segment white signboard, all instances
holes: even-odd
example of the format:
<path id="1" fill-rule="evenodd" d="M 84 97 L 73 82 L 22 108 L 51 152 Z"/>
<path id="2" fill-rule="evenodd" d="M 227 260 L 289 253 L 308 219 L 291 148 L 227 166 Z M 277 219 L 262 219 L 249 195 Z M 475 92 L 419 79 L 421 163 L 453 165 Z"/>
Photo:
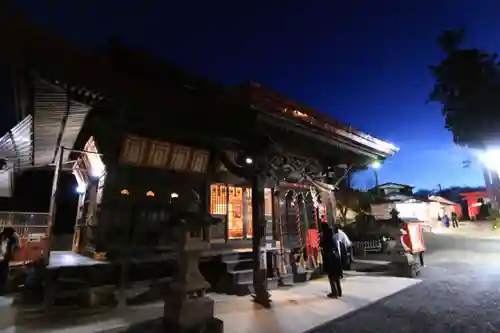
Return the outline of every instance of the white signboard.
<path id="1" fill-rule="evenodd" d="M 0 170 L 0 197 L 12 197 L 13 183 L 13 174 L 12 170 Z"/>

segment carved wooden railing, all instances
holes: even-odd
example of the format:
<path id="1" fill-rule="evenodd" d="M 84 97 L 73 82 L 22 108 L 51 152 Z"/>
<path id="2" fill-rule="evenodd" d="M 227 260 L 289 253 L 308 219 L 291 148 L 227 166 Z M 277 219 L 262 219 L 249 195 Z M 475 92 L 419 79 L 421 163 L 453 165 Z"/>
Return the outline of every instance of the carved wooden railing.
<path id="1" fill-rule="evenodd" d="M 20 237 L 20 249 L 16 254 L 11 263 L 15 265 L 17 264 L 21 264 L 38 259 L 43 252 L 47 250 L 48 228 L 48 213 L 22 212 L 1 211 L 0 214 L 0 228 L 8 227 L 12 227 Z"/>

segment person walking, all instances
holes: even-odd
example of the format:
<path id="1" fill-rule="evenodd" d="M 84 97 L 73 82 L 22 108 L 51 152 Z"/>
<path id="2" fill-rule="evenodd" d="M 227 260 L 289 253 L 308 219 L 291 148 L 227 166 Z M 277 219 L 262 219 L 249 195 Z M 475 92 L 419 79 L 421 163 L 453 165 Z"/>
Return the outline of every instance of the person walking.
<path id="1" fill-rule="evenodd" d="M 323 252 L 323 265 L 324 269 L 327 274 L 330 285 L 331 291 L 327 296 L 331 298 L 337 298 L 342 296 L 341 278 L 342 274 L 342 266 L 340 252 L 339 242 L 331 227 L 326 223 L 321 223 L 321 232 L 320 245 Z"/>
<path id="2" fill-rule="evenodd" d="M 4 295 L 7 290 L 7 286 L 9 273 L 9 268 L 10 262 L 19 247 L 19 237 L 15 231 L 12 227 L 6 227 L 0 234 L 0 295 Z"/>
<path id="3" fill-rule="evenodd" d="M 451 216 L 452 224 L 453 228 L 458 228 L 459 226 L 458 219 L 457 215 L 455 211 L 454 210 L 451 214 Z"/>

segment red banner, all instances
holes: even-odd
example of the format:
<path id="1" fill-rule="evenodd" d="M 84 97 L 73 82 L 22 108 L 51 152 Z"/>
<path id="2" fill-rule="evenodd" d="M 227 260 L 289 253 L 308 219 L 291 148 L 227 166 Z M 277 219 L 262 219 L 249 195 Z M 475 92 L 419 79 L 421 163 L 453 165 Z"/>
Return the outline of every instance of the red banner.
<path id="1" fill-rule="evenodd" d="M 401 237 L 401 241 L 407 252 L 413 254 L 422 252 L 426 250 L 426 249 L 423 237 L 423 231 L 421 222 L 411 222 L 404 225 L 401 230 L 403 235 Z"/>

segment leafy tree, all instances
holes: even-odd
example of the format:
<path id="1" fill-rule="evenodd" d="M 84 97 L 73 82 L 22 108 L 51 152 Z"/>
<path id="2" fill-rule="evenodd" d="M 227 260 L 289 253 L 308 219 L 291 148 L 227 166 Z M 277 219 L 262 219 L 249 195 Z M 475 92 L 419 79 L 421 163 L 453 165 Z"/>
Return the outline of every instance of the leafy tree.
<path id="1" fill-rule="evenodd" d="M 462 146 L 477 148 L 482 148 L 490 142 L 498 138 L 500 131 L 500 70 L 496 53 L 489 53 L 477 48 L 463 48 L 465 34 L 463 29 L 445 31 L 437 41 L 438 45 L 445 54 L 445 58 L 438 64 L 430 67 L 432 73 L 435 79 L 434 87 L 429 96 L 429 102 L 435 102 L 442 105 L 442 113 L 445 118 L 445 127 L 452 132 L 454 142 Z"/>
<path id="2" fill-rule="evenodd" d="M 337 209 L 341 217 L 343 222 L 345 223 L 347 219 L 347 214 L 349 210 L 352 210 L 359 214 L 360 213 L 369 213 L 371 209 L 370 205 L 373 199 L 371 193 L 361 191 L 353 188 L 352 179 L 352 173 L 349 173 L 338 185 L 339 188 L 336 194 Z"/>

